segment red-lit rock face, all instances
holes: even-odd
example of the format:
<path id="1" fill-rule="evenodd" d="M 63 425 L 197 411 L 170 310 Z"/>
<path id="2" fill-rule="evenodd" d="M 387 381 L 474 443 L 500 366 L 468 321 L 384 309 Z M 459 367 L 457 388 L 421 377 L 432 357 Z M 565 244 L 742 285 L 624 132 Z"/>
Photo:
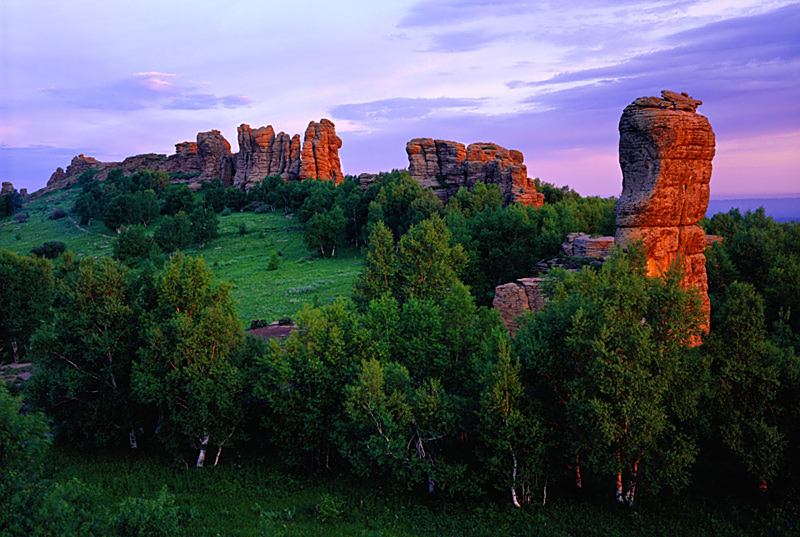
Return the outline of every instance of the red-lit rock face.
<path id="1" fill-rule="evenodd" d="M 704 233 L 697 223 L 706 212 L 715 146 L 714 133 L 706 117 L 695 112 L 701 103 L 685 94 L 663 91 L 662 98 L 648 97 L 638 99 L 625 109 L 620 120 L 619 158 L 623 174 L 623 190 L 616 207 L 617 219 L 616 243 L 624 245 L 640 240 L 646 251 L 648 275 L 662 276 L 676 260 L 680 259 L 684 273 L 683 280 L 684 287 L 697 289 L 701 295 L 705 331 L 709 329 L 710 303 L 708 298 L 704 251 L 706 244 Z"/>
<path id="2" fill-rule="evenodd" d="M 337 184 L 344 180 L 338 151 L 342 145 L 341 139 L 336 135 L 334 123 L 323 118 L 320 122 L 311 122 L 306 131 L 302 149 L 300 135 L 291 136 L 282 132 L 275 134 L 271 126 L 254 129 L 243 123 L 238 129 L 239 152 L 232 155 L 230 144 L 217 129 L 198 133 L 196 142 L 185 141 L 175 144 L 175 155 L 151 154 L 136 155 L 119 162 L 104 162 L 82 155 L 75 156 L 67 169 L 57 168 L 48 181 L 45 191 L 67 187 L 77 182 L 78 176 L 86 170 L 95 169 L 99 180 L 104 180 L 112 169 L 118 168 L 129 174 L 141 169 L 151 169 L 172 174 L 174 182 L 186 182 L 196 189 L 203 182 L 219 178 L 224 184 L 248 188 L 268 176 L 280 176 L 287 180 L 309 179 L 334 180 Z"/>
<path id="3" fill-rule="evenodd" d="M 536 207 L 541 206 L 544 200 L 543 195 L 537 192 L 532 179 L 528 178 L 523 156 L 521 152 L 507 149 L 489 142 L 480 142 L 471 144 L 467 147 L 458 142 L 425 138 L 417 138 L 409 141 L 406 147 L 409 163 L 409 174 L 420 184 L 433 190 L 444 202 L 456 193 L 461 186 L 471 188 L 477 183 L 496 184 L 500 189 L 507 203 L 517 202 Z"/>
<path id="4" fill-rule="evenodd" d="M 246 123 L 238 128 L 239 152 L 236 158 L 234 184 L 247 188 L 269 176 L 280 176 L 286 179 L 311 179 L 332 180 L 338 184 L 344 179 L 338 152 L 343 142 L 336 136 L 334 123 L 323 118 L 319 123 L 311 121 L 305 133 L 301 152 L 300 135 L 290 136 L 282 131 L 275 136 L 272 126 L 251 129 Z"/>

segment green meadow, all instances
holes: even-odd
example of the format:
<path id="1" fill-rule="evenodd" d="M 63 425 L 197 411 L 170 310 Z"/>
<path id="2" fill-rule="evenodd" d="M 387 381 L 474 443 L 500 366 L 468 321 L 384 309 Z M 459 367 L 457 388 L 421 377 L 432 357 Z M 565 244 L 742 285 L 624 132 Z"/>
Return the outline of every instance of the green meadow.
<path id="1" fill-rule="evenodd" d="M 307 248 L 301 224 L 294 218 L 278 213 L 257 213 L 247 212 L 219 216 L 219 237 L 200 248 L 188 248 L 186 253 L 203 257 L 218 279 L 233 284 L 232 292 L 243 324 L 253 319 L 270 321 L 292 316 L 306 304 L 325 304 L 340 296 L 349 296 L 356 277 L 361 271 L 363 256 L 357 249 L 340 250 L 334 258 L 322 258 Z M 20 212 L 29 214 L 28 222 L 19 223 L 12 218 L 0 220 L 0 247 L 20 253 L 29 253 L 31 248 L 52 240 L 63 241 L 78 257 L 111 255 L 114 233 L 98 221 L 82 227 L 73 214 L 55 221 L 48 218 L 57 207 L 69 212 L 79 191 L 74 188 L 50 193 L 26 204 Z M 268 270 L 269 262 L 275 253 L 279 260 L 277 269 Z"/>

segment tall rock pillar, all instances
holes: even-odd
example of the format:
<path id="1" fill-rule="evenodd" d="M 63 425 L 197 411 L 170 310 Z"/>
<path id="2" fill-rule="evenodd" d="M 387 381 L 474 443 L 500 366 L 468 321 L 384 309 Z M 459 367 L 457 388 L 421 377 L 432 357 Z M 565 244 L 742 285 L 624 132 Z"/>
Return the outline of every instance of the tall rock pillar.
<path id="1" fill-rule="evenodd" d="M 708 206 L 713 159 L 715 152 L 715 137 L 708 119 L 695 111 L 702 102 L 683 94 L 664 90 L 661 97 L 641 97 L 625 108 L 620 120 L 619 160 L 623 175 L 623 190 L 616 207 L 616 243 L 623 245 L 636 241 L 642 242 L 647 258 L 647 271 L 650 276 L 662 276 L 677 259 L 682 265 L 684 287 L 698 289 L 701 298 L 705 332 L 709 329 L 710 308 L 704 252 L 705 246 L 704 231 L 696 224 L 704 215 Z"/>

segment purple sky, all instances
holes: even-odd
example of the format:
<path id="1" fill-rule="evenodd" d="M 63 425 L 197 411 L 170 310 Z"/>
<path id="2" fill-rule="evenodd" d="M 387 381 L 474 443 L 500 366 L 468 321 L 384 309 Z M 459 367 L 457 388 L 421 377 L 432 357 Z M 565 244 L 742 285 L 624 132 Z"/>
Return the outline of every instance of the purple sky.
<path id="1" fill-rule="evenodd" d="M 709 117 L 718 137 L 711 196 L 800 194 L 800 2 L 759 0 L 636 1 L 604 0 L 480 2 L 476 0 L 368 1 L 227 2 L 142 0 L 136 2 L 0 0 L 0 178 L 32 190 L 43 186 L 55 166 L 65 166 L 79 151 L 109 161 L 144 152 L 173 153 L 174 142 L 193 140 L 197 131 L 219 128 L 236 149 L 236 126 L 243 122 L 301 134 L 310 119 L 332 118 L 344 143 L 341 153 L 345 174 L 406 167 L 405 141 L 424 136 L 471 142 L 492 141 L 524 152 L 530 175 L 570 186 L 585 194 L 618 195 L 622 184 L 617 158 L 617 122 L 624 106 L 640 95 L 656 95 L 664 88 L 687 92 L 706 102 L 699 110 Z"/>

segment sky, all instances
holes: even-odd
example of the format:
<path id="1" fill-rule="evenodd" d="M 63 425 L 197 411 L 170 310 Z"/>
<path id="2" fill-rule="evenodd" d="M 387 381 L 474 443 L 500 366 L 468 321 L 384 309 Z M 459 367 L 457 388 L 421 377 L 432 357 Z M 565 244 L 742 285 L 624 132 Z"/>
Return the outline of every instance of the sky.
<path id="1" fill-rule="evenodd" d="M 639 96 L 658 95 L 661 89 L 684 91 L 705 102 L 698 111 L 709 118 L 717 136 L 711 197 L 774 196 L 800 193 L 800 2 L 775 0 L 559 1 L 396 0 L 190 1 L 0 0 L 0 179 L 31 190 L 43 187 L 52 171 L 80 152 L 109 162 L 140 153 L 173 153 L 176 142 L 195 139 L 196 132 L 219 128 L 236 150 L 236 126 L 272 124 L 277 132 L 302 133 L 309 121 L 330 117 L 344 143 L 340 153 L 346 175 L 407 167 L 405 143 L 415 137 L 442 138 L 464 142 L 491 141 L 524 152 L 529 175 L 591 195 L 618 195 L 621 189 L 617 124 L 623 108 Z"/>

